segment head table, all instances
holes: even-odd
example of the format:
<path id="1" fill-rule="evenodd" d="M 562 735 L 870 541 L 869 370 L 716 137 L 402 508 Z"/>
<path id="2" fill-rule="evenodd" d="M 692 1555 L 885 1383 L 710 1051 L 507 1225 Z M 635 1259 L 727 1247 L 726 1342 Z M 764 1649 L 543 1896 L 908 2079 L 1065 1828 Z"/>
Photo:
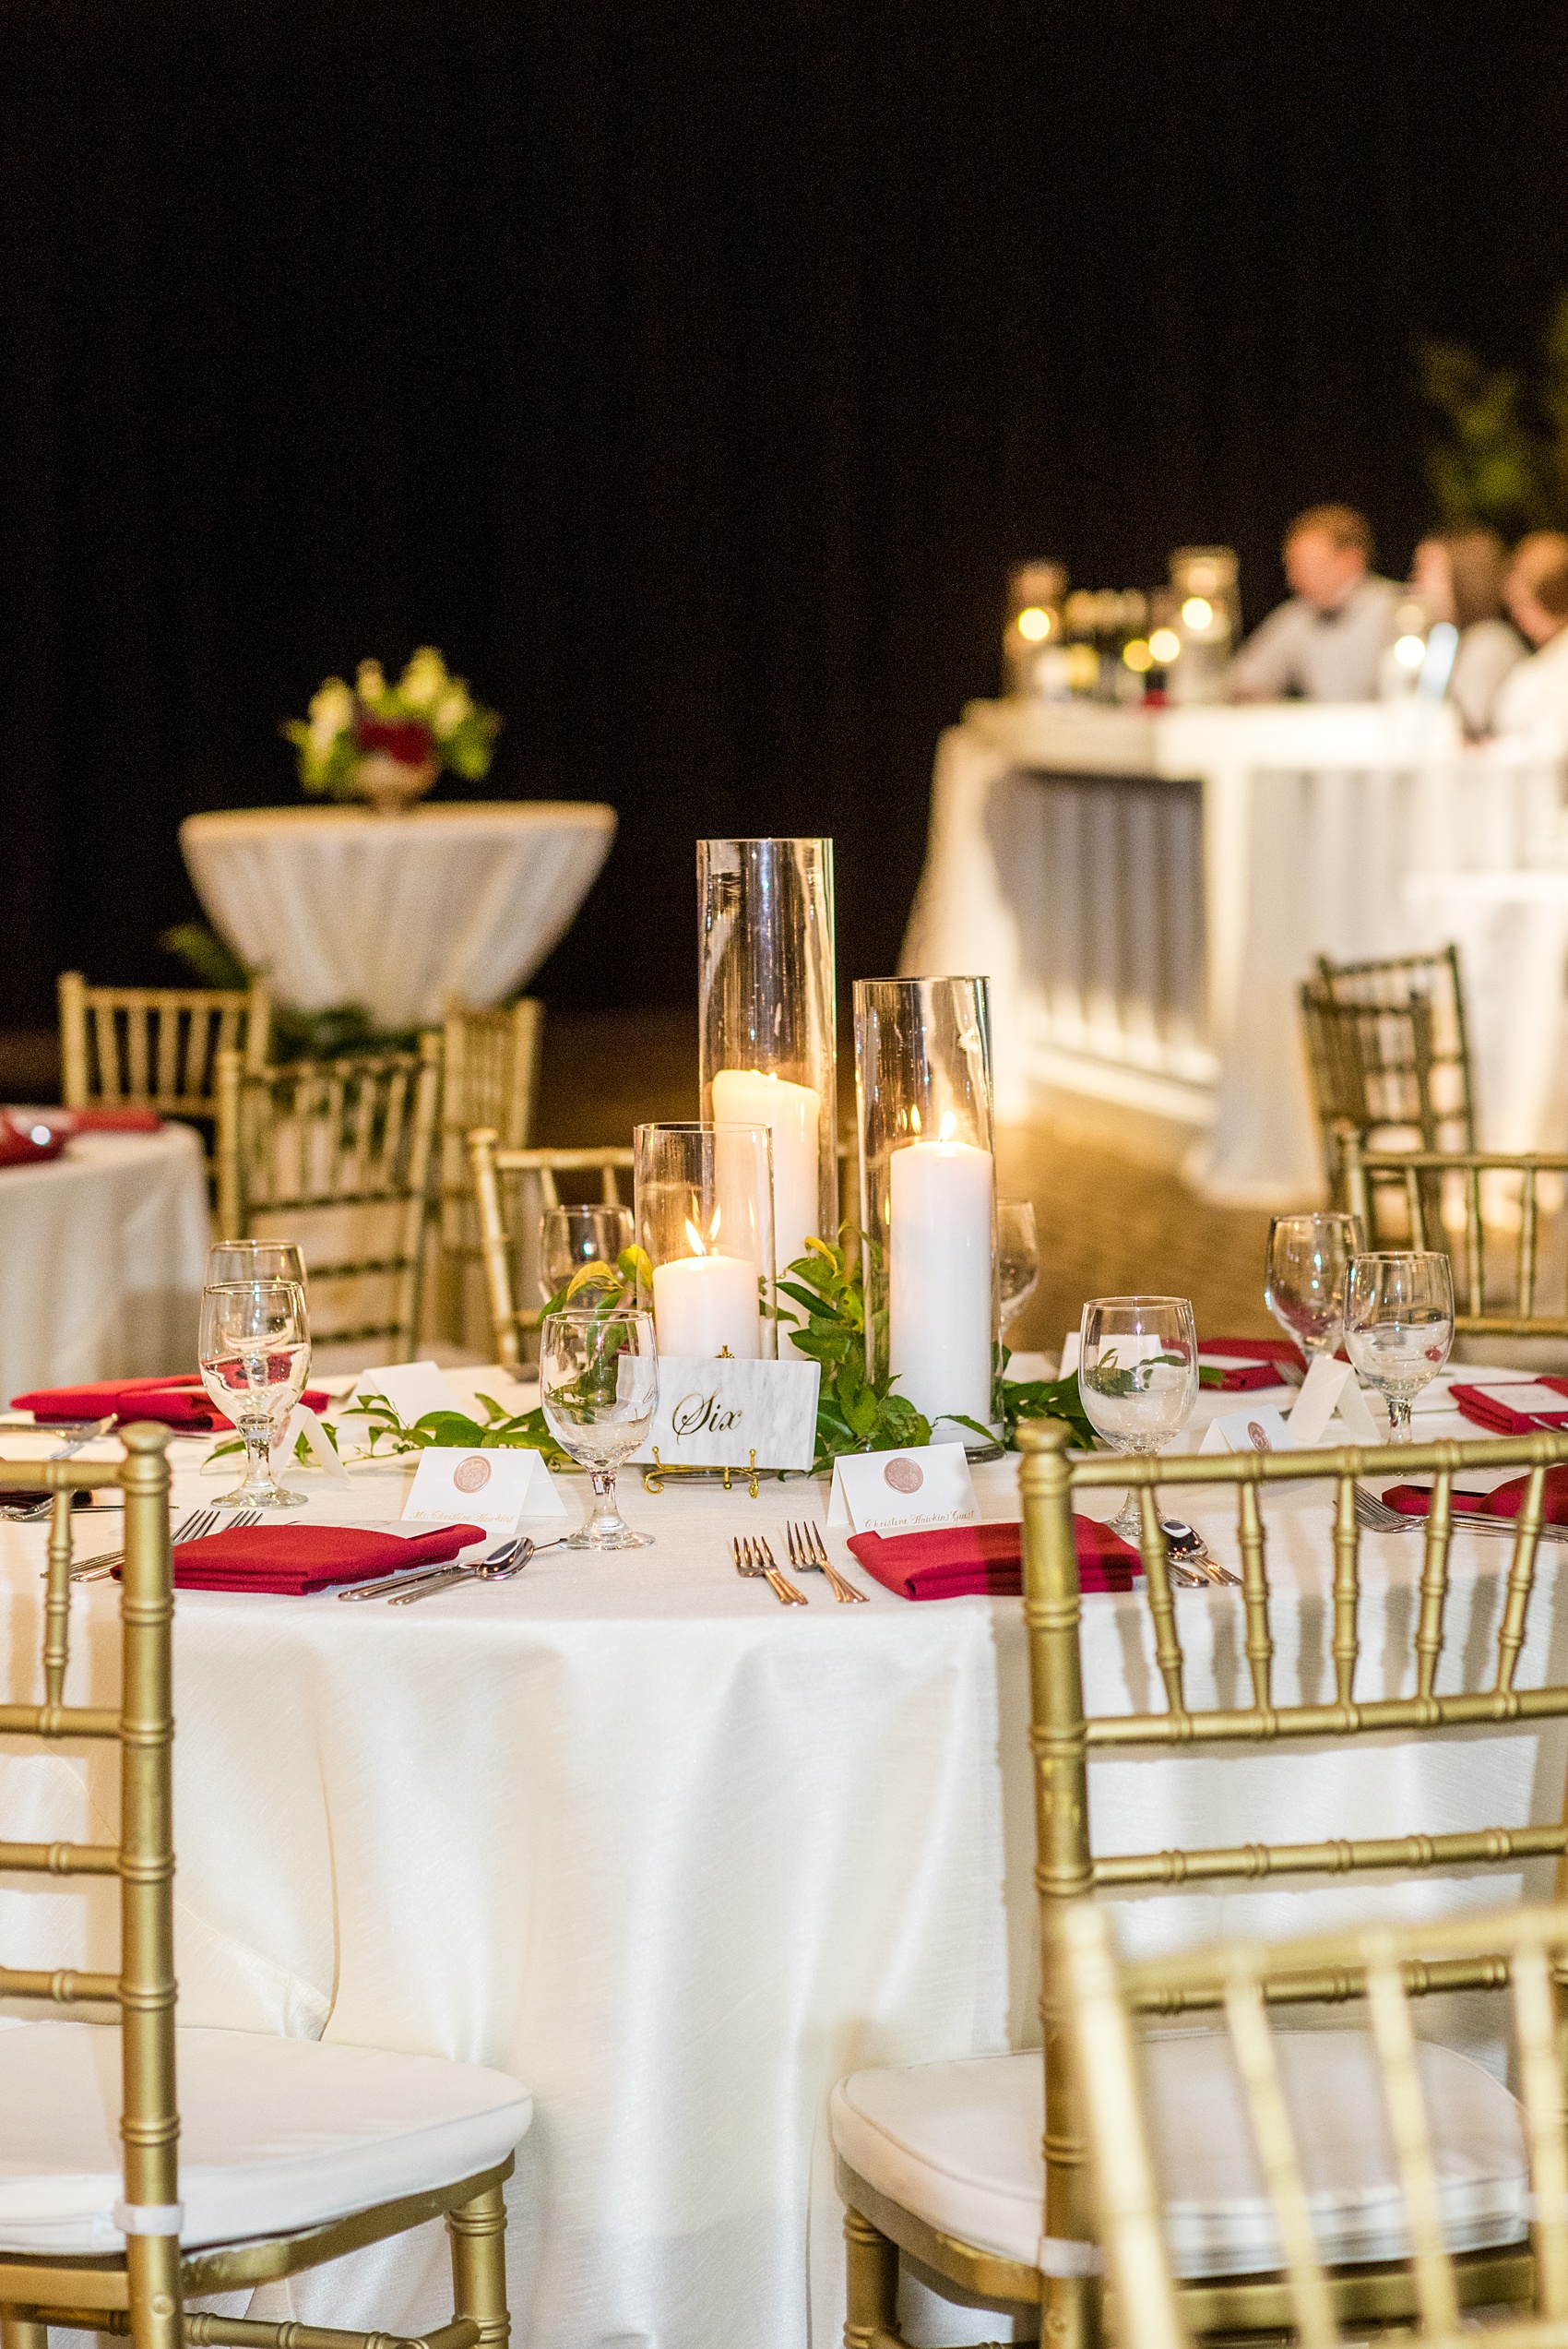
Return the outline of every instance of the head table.
<path id="1" fill-rule="evenodd" d="M 305 1011 L 361 1004 L 380 1028 L 395 1030 L 439 1022 L 448 995 L 487 1007 L 527 983 L 567 929 L 609 853 L 617 821 L 612 808 L 599 804 L 440 801 L 390 817 L 356 805 L 271 808 L 193 815 L 180 828 L 181 847 L 196 889 L 218 929 L 249 966 L 267 972 L 279 1000 Z"/>
<path id="2" fill-rule="evenodd" d="M 616 1557 L 544 1552 L 513 1583 L 464 1587 L 412 1606 L 182 1592 L 175 1629 L 177 1921 L 182 2020 L 444 2055 L 506 2067 L 532 2087 L 537 2116 L 509 2192 L 511 2304 L 517 2340 L 566 2349 L 630 2337 L 675 2349 L 829 2349 L 842 2328 L 840 2218 L 823 2121 L 828 2089 L 847 2070 L 1038 2044 L 1025 1651 L 1016 1600 L 909 1604 L 867 1581 L 837 1536 L 830 1550 L 873 1603 L 839 1607 L 816 1577 L 802 1609 L 735 1575 L 727 1537 L 807 1514 L 825 1523 L 826 1491 L 807 1484 L 645 1492 L 624 1473 L 626 1511 L 658 1546 Z M 1555 1820 L 1563 1781 L 1561 1725 L 1414 1746 L 1389 1739 L 1379 1770 L 1359 1752 L 1100 1759 L 1090 1763 L 1097 1837 L 1108 1850 L 1178 1844 L 1200 1818 L 1205 1842 L 1383 1831 L 1450 1829 L 1507 1815 Z M 434 2228 L 256 2296 L 255 2314 L 415 2330 L 439 2318 L 445 2248 Z M 1298 1618 L 1277 1608 L 1277 1697 L 1313 1699 L 1330 1687 L 1327 1507 L 1313 1499 L 1268 1507 L 1276 1587 L 1312 1594 Z M 0 1760 L 0 1836 L 79 1836 L 113 1801 L 113 1762 L 15 1748 Z M 1412 1534 L 1363 1538 L 1363 1687 L 1407 1691 L 1421 1543 Z M 1338 1917 L 1387 1893 L 1340 1887 L 1127 1903 L 1131 1939 Z M 112 1887 L 0 1899 L 9 1962 L 89 1965 L 109 1961 Z M 1087 1598 L 1087 1691 L 1091 1710 L 1142 1708 L 1158 1687 L 1147 1607 L 1139 1594 Z M 1457 1538 L 1445 1687 L 1481 1671 L 1510 1545 Z M 1194 1695 L 1239 1700 L 1247 1677 L 1238 1592 L 1179 1594 Z M 13 1670 L 28 1671 L 41 1634 L 42 1529 L 0 1526 L 0 1592 Z M 77 1592 L 70 1697 L 113 1687 L 116 1594 L 108 1583 Z M 350 1508 L 314 1499 L 312 1517 L 388 1518 L 400 1507 L 407 1470 L 356 1469 Z M 1541 1678 L 1562 1549 L 1547 1544 L 1521 1685 Z M 1015 1461 L 976 1472 L 983 1516 L 1017 1515 Z M 935 2338 L 996 2338 L 999 2319 L 944 2310 Z M 181 1441 L 177 1505 L 221 1490 Z M 1235 1558 L 1229 1512 L 1194 1513 L 1222 1560 Z M 1492 1872 L 1463 1888 L 1464 1898 L 1506 1898 L 1523 1879 Z M 509 1396 L 502 1372 L 452 1373 L 457 1387 Z M 6 1431 L 7 1451 L 44 1443 Z M 1419 1432 L 1463 1432 L 1435 1415 Z M 81 1546 L 110 1545 L 95 1521 Z"/>

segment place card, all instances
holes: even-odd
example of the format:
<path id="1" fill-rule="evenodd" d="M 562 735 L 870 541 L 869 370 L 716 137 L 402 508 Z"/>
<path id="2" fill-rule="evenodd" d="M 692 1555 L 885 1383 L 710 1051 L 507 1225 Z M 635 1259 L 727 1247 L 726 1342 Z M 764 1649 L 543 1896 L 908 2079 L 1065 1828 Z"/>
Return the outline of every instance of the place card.
<path id="1" fill-rule="evenodd" d="M 1261 1452 L 1285 1451 L 1299 1449 L 1282 1414 L 1271 1405 L 1234 1411 L 1216 1418 L 1209 1425 L 1199 1449 L 1204 1453 L 1254 1450 Z"/>
<path id="2" fill-rule="evenodd" d="M 854 1533 L 898 1532 L 977 1521 L 979 1511 L 967 1454 L 963 1444 L 941 1444 L 900 1450 L 854 1454 L 836 1460 L 827 1516 L 828 1526 L 849 1525 Z"/>
<path id="3" fill-rule="evenodd" d="M 660 1355 L 659 1363 L 659 1403 L 649 1436 L 632 1458 L 637 1464 L 651 1464 L 657 1449 L 660 1466 L 748 1469 L 754 1464 L 759 1470 L 810 1470 L 814 1455 L 820 1368 L 816 1363 Z"/>
<path id="4" fill-rule="evenodd" d="M 422 1450 L 402 1513 L 405 1520 L 444 1523 L 468 1520 L 489 1527 L 514 1528 L 520 1517 L 564 1517 L 569 1513 L 540 1451 L 518 1448 L 442 1448 Z"/>
<path id="5" fill-rule="evenodd" d="M 470 1408 L 455 1390 L 434 1360 L 378 1367 L 360 1374 L 345 1409 L 351 1413 L 357 1397 L 376 1396 L 390 1403 L 405 1425 L 412 1425 L 420 1418 L 432 1412 L 449 1411 L 471 1416 Z"/>
<path id="6" fill-rule="evenodd" d="M 271 1448 L 270 1463 L 274 1476 L 281 1477 L 290 1467 L 297 1465 L 294 1457 L 298 1437 L 304 1436 L 315 1466 L 321 1471 L 327 1482 L 346 1486 L 350 1482 L 344 1466 L 315 1412 L 303 1402 L 296 1403 L 278 1441 Z"/>
<path id="7" fill-rule="evenodd" d="M 1313 1358 L 1289 1415 L 1289 1424 L 1292 1442 L 1296 1449 L 1312 1449 L 1320 1444 L 1348 1384 L 1354 1381 L 1353 1366 L 1331 1354 L 1320 1353 Z"/>

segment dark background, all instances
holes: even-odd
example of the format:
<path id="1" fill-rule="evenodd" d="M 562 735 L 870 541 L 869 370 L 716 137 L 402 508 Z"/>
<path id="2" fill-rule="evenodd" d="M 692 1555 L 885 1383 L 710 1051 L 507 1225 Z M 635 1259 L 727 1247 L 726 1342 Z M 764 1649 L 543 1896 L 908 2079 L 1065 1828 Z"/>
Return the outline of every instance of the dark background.
<path id="1" fill-rule="evenodd" d="M 1432 332 L 1524 360 L 1568 266 L 1568 10 L 1553 6 L 942 5 L 766 0 L 693 11 L 632 0 L 0 0 L 0 638 L 7 670 L 0 769 L 0 1025 L 50 1022 L 57 967 L 118 980 L 172 976 L 155 934 L 195 910 L 174 841 L 184 813 L 297 795 L 278 726 L 329 672 L 433 640 L 508 720 L 489 787 L 496 795 L 603 797 L 622 815 L 612 864 L 538 985 L 561 1007 L 685 1000 L 695 983 L 694 837 L 706 832 L 832 832 L 838 843 L 841 980 L 891 968 L 921 860 L 934 736 L 969 697 L 996 690 L 1002 583 L 1010 560 L 1056 553 L 1084 585 L 1158 582 L 1173 543 L 1234 543 L 1251 622 L 1277 596 L 1280 522 L 1309 500 L 1348 495 L 1372 513 L 1387 566 L 1401 570 L 1427 515 L 1411 342 Z"/>

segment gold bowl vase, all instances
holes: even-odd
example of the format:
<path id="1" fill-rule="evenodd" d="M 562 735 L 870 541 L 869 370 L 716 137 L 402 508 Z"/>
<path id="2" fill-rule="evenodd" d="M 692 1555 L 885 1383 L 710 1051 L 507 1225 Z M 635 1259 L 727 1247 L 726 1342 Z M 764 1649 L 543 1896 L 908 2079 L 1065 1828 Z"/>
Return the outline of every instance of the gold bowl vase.
<path id="1" fill-rule="evenodd" d="M 380 816 L 393 816 L 404 813 L 432 788 L 439 770 L 436 760 L 428 759 L 414 765 L 394 758 L 382 750 L 362 755 L 358 763 L 356 780 L 357 793 Z"/>

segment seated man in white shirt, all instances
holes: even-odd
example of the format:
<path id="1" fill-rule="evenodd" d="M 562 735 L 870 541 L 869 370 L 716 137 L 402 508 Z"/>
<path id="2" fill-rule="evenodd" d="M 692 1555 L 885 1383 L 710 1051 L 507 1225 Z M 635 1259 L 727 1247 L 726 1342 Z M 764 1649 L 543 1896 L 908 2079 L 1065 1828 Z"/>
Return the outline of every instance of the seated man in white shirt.
<path id="1" fill-rule="evenodd" d="M 1297 697 L 1328 703 L 1376 699 L 1381 659 L 1395 632 L 1395 614 L 1402 592 L 1396 585 L 1371 573 L 1373 542 L 1367 519 L 1348 505 L 1325 505 L 1307 509 L 1292 521 L 1284 540 L 1283 563 L 1292 599 L 1277 608 L 1250 637 L 1231 663 L 1228 686 L 1232 700 L 1258 700 Z"/>
<path id="2" fill-rule="evenodd" d="M 1516 626 L 1536 650 L 1503 679 L 1493 703 L 1492 724 L 1498 734 L 1530 734 L 1550 739 L 1556 747 L 1568 746 L 1568 535 L 1539 531 L 1520 541 L 1505 574 L 1503 595 Z"/>

